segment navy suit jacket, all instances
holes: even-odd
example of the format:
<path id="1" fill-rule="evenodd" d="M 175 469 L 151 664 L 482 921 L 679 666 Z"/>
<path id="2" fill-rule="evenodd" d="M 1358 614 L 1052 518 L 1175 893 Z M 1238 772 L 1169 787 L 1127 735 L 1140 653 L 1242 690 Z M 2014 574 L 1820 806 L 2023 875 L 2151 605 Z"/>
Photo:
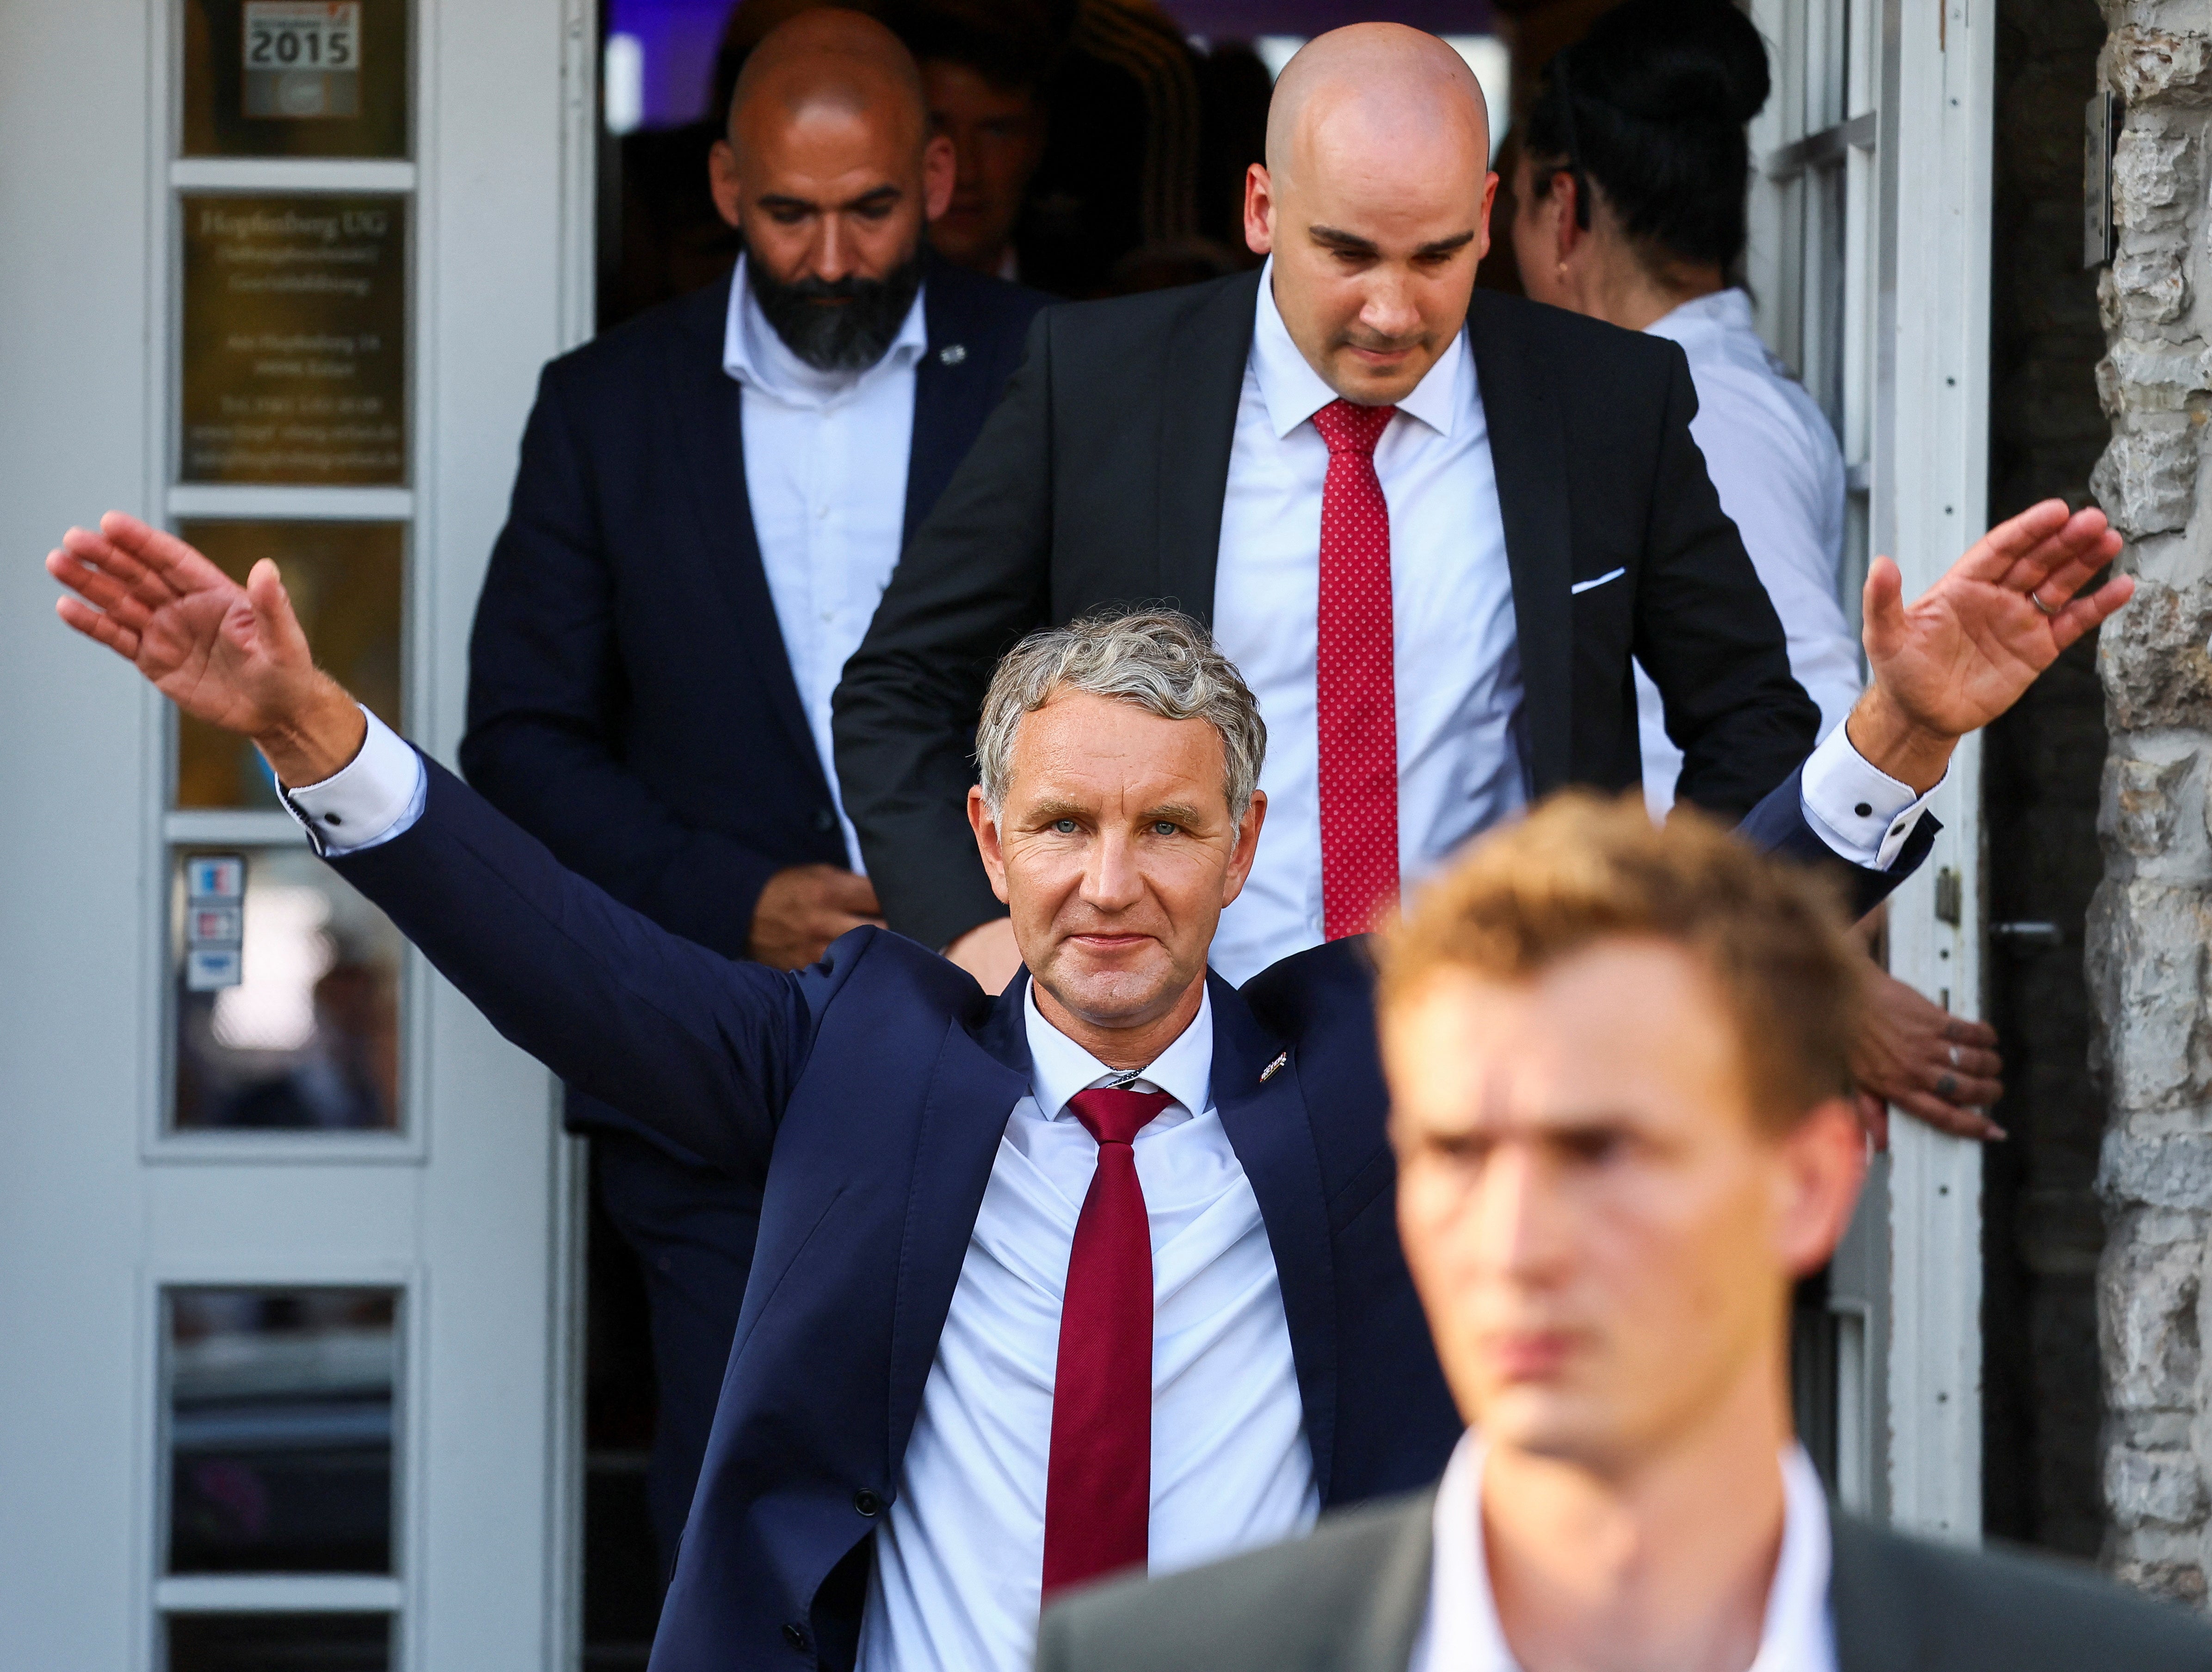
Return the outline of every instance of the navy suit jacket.
<path id="1" fill-rule="evenodd" d="M 853 1664 L 874 1523 L 897 1493 L 905 1450 L 1000 1137 L 1030 1079 L 1020 983 L 989 1000 L 963 971 L 915 942 L 868 927 L 842 937 L 815 968 L 789 975 L 724 957 L 664 929 L 562 866 L 546 849 L 434 763 L 422 818 L 398 838 L 334 861 L 508 1037 L 571 1081 L 717 1166 L 764 1184 L 758 1243 L 701 1477 L 652 1658 L 655 1672 Z M 1215 979 L 1213 1098 L 1260 1205 L 1279 1274 L 1322 1504 L 1334 1506 L 1420 1485 L 1437 1475 L 1460 1431 L 1395 1236 L 1395 1180 L 1364 945 L 1340 941 L 1285 960 L 1238 990 Z M 1763 845 L 1791 847 L 1802 826 L 1794 777 L 1750 821 Z M 1918 863 L 1933 833 L 1923 830 L 1892 873 L 1859 875 L 1863 905 Z"/>

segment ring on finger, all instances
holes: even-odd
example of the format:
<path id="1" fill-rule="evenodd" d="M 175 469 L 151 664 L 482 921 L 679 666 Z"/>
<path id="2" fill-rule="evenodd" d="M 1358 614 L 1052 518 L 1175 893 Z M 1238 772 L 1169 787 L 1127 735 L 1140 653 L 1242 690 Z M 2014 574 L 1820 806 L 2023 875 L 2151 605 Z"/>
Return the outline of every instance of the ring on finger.
<path id="1" fill-rule="evenodd" d="M 1954 1102 L 1959 1086 L 1955 1075 L 1947 1073 L 1940 1077 L 1936 1087 L 1936 1095 L 1947 1102 Z"/>
<path id="2" fill-rule="evenodd" d="M 2048 604 L 2041 598 L 2038 590 L 2031 588 L 2026 595 L 2029 601 L 2046 617 L 2056 617 L 2061 611 L 2062 606 L 2055 607 Z"/>
<path id="3" fill-rule="evenodd" d="M 1953 1044 L 1948 1047 L 1948 1055 L 1950 1067 L 1955 1070 L 1960 1064 L 1960 1054 L 1957 1045 Z"/>

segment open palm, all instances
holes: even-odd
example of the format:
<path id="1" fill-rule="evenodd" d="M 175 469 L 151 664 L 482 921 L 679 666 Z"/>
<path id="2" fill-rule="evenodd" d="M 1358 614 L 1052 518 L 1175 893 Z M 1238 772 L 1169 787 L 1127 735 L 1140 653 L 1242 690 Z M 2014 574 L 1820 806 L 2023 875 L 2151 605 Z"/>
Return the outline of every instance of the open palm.
<path id="1" fill-rule="evenodd" d="M 1924 593 L 1908 605 L 1902 603 L 1900 572 L 1887 556 L 1875 560 L 1864 593 L 1865 645 L 1875 680 L 1905 716 L 1929 732 L 1956 738 L 1986 725 L 2008 710 L 2062 652 L 2127 602 L 2135 583 L 2117 576 L 2089 596 L 2073 594 L 2118 553 L 2121 543 L 2100 510 L 2069 514 L 2063 501 L 2045 502 L 1991 530 Z"/>
<path id="2" fill-rule="evenodd" d="M 58 600 L 58 612 L 69 625 L 115 650 L 186 713 L 230 732 L 257 738 L 278 728 L 317 680 L 311 654 L 273 562 L 262 561 L 242 587 L 186 543 L 122 513 L 110 512 L 97 532 L 72 528 L 46 561 L 47 571 L 79 595 Z"/>

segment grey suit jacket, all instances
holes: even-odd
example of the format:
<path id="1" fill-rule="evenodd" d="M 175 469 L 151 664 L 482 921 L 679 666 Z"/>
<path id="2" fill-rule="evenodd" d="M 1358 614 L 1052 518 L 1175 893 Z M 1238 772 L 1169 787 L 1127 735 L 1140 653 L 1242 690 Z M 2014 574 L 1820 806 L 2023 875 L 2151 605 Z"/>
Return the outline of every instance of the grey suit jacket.
<path id="1" fill-rule="evenodd" d="M 1046 1672 L 1404 1672 L 1425 1614 L 1430 1584 L 1432 1492 L 1329 1517 L 1311 1537 L 1163 1579 L 1114 1584 L 1075 1596 L 1044 1614 L 1036 1667 Z M 2212 1667 L 2212 1626 L 2179 1609 L 2151 1602 L 2090 1574 L 2045 1560 L 1932 1545 L 1855 1519 L 1834 1516 L 1832 1593 L 1838 1672 L 2205 1672 Z"/>

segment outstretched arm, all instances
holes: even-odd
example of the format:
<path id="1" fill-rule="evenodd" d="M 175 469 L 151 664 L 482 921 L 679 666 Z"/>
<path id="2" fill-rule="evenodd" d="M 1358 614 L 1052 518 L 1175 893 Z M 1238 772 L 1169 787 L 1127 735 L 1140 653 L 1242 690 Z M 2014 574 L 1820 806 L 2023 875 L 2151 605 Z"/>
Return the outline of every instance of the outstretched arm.
<path id="1" fill-rule="evenodd" d="M 348 824 L 349 856 L 333 860 L 514 1041 L 569 1080 L 659 1128 L 688 1149 L 744 1173 L 763 1167 L 776 1122 L 811 1035 L 811 994 L 836 981 L 834 970 L 797 979 L 720 957 L 667 932 L 559 866 L 546 849 L 451 776 L 428 767 L 381 734 L 422 807 L 420 820 L 388 842 Z M 187 713 L 254 741 L 288 792 L 306 793 L 375 768 L 364 714 L 338 684 L 317 668 L 273 562 L 258 563 L 242 588 L 181 540 L 113 512 L 96 532 L 72 528 L 46 564 L 75 593 L 58 605 L 65 623 L 114 649 Z"/>

